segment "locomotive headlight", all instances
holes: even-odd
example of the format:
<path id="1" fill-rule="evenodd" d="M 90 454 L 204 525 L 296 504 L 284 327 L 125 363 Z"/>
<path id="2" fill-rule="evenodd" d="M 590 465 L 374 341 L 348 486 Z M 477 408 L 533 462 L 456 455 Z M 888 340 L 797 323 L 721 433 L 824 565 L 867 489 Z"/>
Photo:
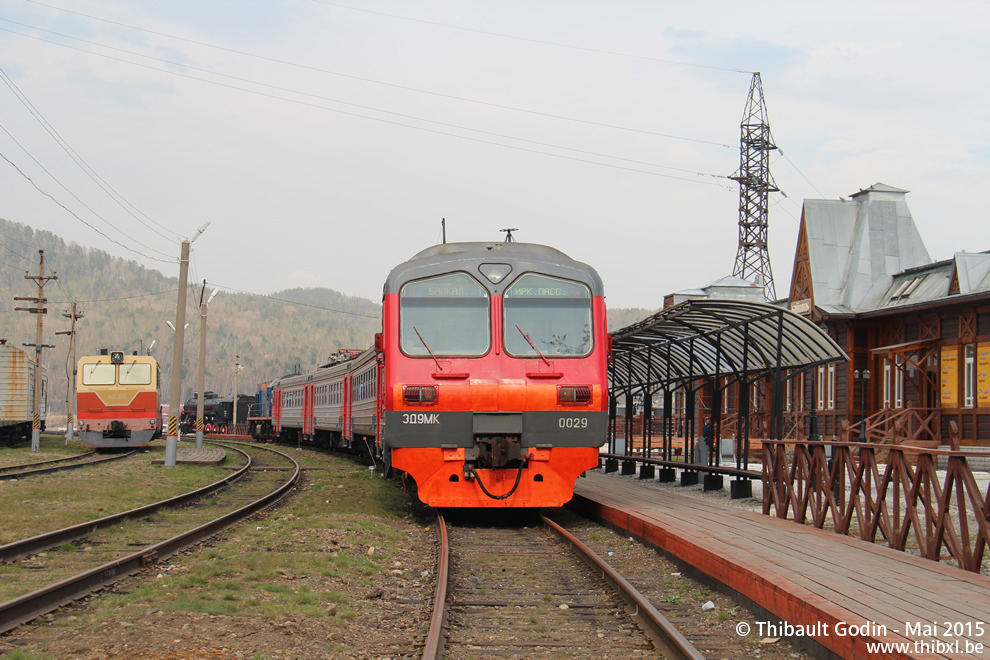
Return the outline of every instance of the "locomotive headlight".
<path id="1" fill-rule="evenodd" d="M 557 391 L 557 401 L 558 405 L 587 405 L 591 403 L 592 397 L 591 387 L 587 386 L 558 386 Z"/>
<path id="2" fill-rule="evenodd" d="M 437 402 L 438 394 L 438 388 L 434 385 L 428 386 L 404 386 L 403 391 L 403 400 L 406 405 L 433 405 Z"/>
<path id="3" fill-rule="evenodd" d="M 488 280 L 494 284 L 500 283 L 503 279 L 509 275 L 512 269 L 511 265 L 502 263 L 484 263 L 479 266 L 479 270 Z"/>
<path id="4" fill-rule="evenodd" d="M 156 422 L 156 419 L 149 419 L 149 425 L 151 426 L 155 426 Z"/>

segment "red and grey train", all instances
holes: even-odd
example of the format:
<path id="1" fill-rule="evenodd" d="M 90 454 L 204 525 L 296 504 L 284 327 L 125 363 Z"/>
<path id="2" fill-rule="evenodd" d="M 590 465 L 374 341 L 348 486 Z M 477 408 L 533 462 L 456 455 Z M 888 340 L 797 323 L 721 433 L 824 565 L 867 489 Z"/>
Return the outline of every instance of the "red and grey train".
<path id="1" fill-rule="evenodd" d="M 594 269 L 548 246 L 508 242 L 504 243 L 449 243 L 428 248 L 393 269 L 385 282 L 382 332 L 376 336 L 375 346 L 344 362 L 309 373 L 282 378 L 272 384 L 272 431 L 282 439 L 367 450 L 386 472 L 399 469 L 414 478 L 422 502 L 436 507 L 537 507 L 562 505 L 572 497 L 575 480 L 583 472 L 598 465 L 598 449 L 606 440 L 608 335 L 602 281 Z"/>

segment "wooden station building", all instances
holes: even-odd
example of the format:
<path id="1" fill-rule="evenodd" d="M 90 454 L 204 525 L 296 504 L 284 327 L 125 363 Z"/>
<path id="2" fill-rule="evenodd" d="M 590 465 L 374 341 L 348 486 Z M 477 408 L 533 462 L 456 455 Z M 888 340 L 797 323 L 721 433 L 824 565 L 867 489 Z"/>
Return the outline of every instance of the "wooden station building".
<path id="1" fill-rule="evenodd" d="M 782 424 L 771 420 L 772 379 L 758 380 L 748 385 L 746 406 L 739 406 L 741 384 L 725 382 L 690 385 L 698 397 L 688 415 L 683 390 L 673 393 L 674 435 L 690 435 L 707 415 L 720 420 L 721 438 L 736 434 L 741 425 L 738 411 L 746 409 L 748 435 L 754 439 L 777 436 L 771 429 L 780 427 L 783 439 L 859 440 L 905 442 L 917 446 L 990 447 L 990 252 L 962 252 L 945 261 L 932 261 L 906 203 L 908 191 L 878 183 L 845 199 L 804 201 L 788 298 L 775 303 L 805 317 L 827 333 L 850 359 L 790 374 L 777 385 L 784 388 Z M 710 299 L 762 300 L 763 286 L 729 276 L 702 288 L 673 293 L 665 298 L 664 309 L 686 301 Z M 653 408 L 663 404 L 654 397 Z"/>
<path id="2" fill-rule="evenodd" d="M 851 358 L 847 365 L 833 365 L 817 372 L 818 408 L 822 435 L 840 435 L 843 421 L 860 426 L 853 430 L 853 440 L 864 428 L 868 440 L 879 441 L 889 437 L 930 445 L 990 446 L 990 252 L 962 252 L 945 261 L 932 262 L 906 203 L 907 191 L 879 183 L 853 194 L 849 200 L 805 200 L 798 237 L 788 307 L 823 326 Z"/>

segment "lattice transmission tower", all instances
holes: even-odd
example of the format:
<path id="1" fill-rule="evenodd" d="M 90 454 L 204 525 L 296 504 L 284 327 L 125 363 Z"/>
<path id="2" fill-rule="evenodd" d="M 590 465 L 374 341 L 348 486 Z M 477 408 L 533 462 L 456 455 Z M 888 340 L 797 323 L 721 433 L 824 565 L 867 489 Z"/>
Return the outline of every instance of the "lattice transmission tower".
<path id="1" fill-rule="evenodd" d="M 775 290 L 768 249 L 768 221 L 769 193 L 779 191 L 770 173 L 769 162 L 770 151 L 777 149 L 771 134 L 764 98 L 760 73 L 756 71 L 753 75 L 748 99 L 741 124 L 740 167 L 736 174 L 729 178 L 740 182 L 739 209 L 739 240 L 733 275 L 743 279 L 748 279 L 755 275 L 764 287 L 764 294 L 767 300 L 776 300 Z"/>

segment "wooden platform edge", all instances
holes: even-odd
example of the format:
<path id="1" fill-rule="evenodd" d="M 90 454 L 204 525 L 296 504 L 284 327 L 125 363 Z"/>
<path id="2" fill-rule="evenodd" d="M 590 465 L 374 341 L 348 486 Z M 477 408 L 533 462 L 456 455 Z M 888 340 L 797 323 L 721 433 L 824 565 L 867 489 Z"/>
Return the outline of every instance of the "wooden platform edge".
<path id="1" fill-rule="evenodd" d="M 780 576 L 764 576 L 739 560 L 731 561 L 681 537 L 670 533 L 658 525 L 576 493 L 568 506 L 642 541 L 689 565 L 779 619 L 808 631 L 822 630 L 835 631 L 836 624 L 863 626 L 868 621 L 826 600 Z M 824 649 L 844 659 L 877 658 L 877 654 L 867 654 L 867 644 L 881 643 L 894 644 L 912 641 L 887 629 L 885 637 L 868 635 L 840 636 L 832 634 L 810 635 L 791 639 L 814 655 L 821 656 Z M 822 648 L 808 648 L 809 642 Z"/>

